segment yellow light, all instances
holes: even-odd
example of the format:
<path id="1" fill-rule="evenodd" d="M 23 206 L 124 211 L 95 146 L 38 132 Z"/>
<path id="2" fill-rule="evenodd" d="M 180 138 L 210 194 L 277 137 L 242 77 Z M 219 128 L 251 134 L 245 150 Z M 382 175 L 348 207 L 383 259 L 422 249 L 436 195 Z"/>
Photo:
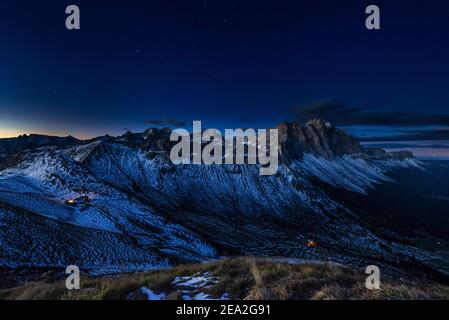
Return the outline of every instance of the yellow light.
<path id="1" fill-rule="evenodd" d="M 311 248 L 314 248 L 318 246 L 318 243 L 313 240 L 309 240 L 307 243 L 307 246 Z"/>

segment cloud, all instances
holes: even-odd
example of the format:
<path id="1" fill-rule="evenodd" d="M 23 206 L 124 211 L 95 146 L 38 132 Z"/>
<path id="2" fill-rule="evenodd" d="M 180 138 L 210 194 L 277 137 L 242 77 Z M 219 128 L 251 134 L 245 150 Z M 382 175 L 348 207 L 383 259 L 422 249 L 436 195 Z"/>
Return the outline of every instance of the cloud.
<path id="1" fill-rule="evenodd" d="M 299 106 L 292 109 L 293 114 L 299 121 L 306 121 L 315 118 L 321 118 L 340 126 L 405 126 L 449 126 L 449 114 L 421 113 L 382 110 L 382 109 L 350 107 L 340 103 L 331 101 L 324 101 L 306 105 Z"/>
<path id="2" fill-rule="evenodd" d="M 388 141 L 384 142 L 377 141 L 373 142 L 369 142 L 364 144 L 370 147 L 393 149 L 417 148 L 422 148 L 443 149 L 449 149 L 449 145 L 441 144 L 420 144 L 408 143 L 405 141 L 394 141 L 390 142 Z"/>
<path id="3" fill-rule="evenodd" d="M 173 118 L 167 118 L 169 119 L 159 120 L 146 120 L 143 122 L 147 125 L 156 126 L 160 126 L 179 127 L 185 127 L 187 122 Z"/>
<path id="4" fill-rule="evenodd" d="M 360 140 L 365 142 L 374 141 L 383 141 L 387 142 L 396 141 L 431 140 L 449 140 L 449 128 L 440 128 L 442 129 L 419 130 L 411 131 L 406 133 L 402 133 L 390 135 L 385 137 L 367 138 L 361 138 Z"/>

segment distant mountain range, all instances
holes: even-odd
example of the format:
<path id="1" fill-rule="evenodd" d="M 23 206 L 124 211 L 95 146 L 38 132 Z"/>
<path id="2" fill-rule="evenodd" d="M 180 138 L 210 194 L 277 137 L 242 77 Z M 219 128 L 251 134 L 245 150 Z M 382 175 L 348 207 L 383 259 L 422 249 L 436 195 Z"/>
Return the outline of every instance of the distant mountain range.
<path id="1" fill-rule="evenodd" d="M 69 136 L 64 138 L 32 135 L 0 140 L 0 268 L 62 268 L 74 264 L 94 274 L 152 269 L 183 263 L 203 261 L 227 255 L 251 255 L 310 260 L 327 260 L 361 267 L 371 264 L 384 265 L 388 270 L 401 272 L 422 271 L 439 273 L 428 261 L 441 258 L 433 252 L 422 249 L 376 232 L 364 217 L 333 195 L 331 188 L 364 195 L 378 184 L 393 182 L 389 174 L 398 170 L 424 170 L 424 164 L 418 161 L 408 152 L 389 153 L 377 148 L 365 148 L 356 140 L 327 122 L 313 119 L 303 125 L 295 123 L 283 123 L 278 126 L 281 162 L 277 175 L 261 177 L 255 165 L 173 165 L 169 158 L 171 130 L 154 128 L 117 137 L 106 136 L 84 141 Z"/>

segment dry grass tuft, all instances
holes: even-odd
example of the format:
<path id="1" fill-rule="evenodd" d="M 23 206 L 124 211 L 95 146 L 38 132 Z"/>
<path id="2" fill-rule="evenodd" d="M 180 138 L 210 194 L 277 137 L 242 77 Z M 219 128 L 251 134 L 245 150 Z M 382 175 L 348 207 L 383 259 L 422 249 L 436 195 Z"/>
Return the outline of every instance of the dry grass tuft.
<path id="1" fill-rule="evenodd" d="M 56 282 L 52 279 L 28 284 L 16 288 L 0 290 L 0 299 L 39 300 L 105 300 L 109 299 L 120 300 L 128 298 L 131 293 L 135 293 L 134 299 L 142 299 L 146 297 L 138 293 L 140 288 L 145 286 L 157 293 L 165 293 L 168 299 L 181 299 L 181 295 L 172 284 L 176 276 L 191 276 L 195 274 L 209 272 L 220 280 L 211 287 L 205 288 L 203 292 L 213 297 L 220 297 L 226 292 L 231 299 L 268 300 L 309 300 L 388 299 L 449 299 L 449 287 L 444 285 L 422 280 L 394 280 L 383 277 L 380 291 L 370 291 L 365 288 L 365 275 L 362 270 L 356 270 L 337 265 L 324 263 L 291 264 L 272 260 L 249 257 L 227 259 L 201 264 L 184 265 L 169 269 L 159 270 L 142 273 L 96 278 L 83 278 L 81 291 L 69 291 L 65 288 L 64 281 Z"/>

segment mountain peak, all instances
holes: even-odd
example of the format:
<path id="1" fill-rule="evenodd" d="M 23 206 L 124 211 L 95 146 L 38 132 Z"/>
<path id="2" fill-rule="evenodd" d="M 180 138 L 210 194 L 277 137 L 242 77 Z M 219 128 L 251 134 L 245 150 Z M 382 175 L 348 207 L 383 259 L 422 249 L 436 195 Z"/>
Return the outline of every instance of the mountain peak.
<path id="1" fill-rule="evenodd" d="M 413 158 L 413 154 L 409 152 L 389 153 L 382 149 L 364 148 L 359 141 L 342 130 L 338 129 L 331 123 L 322 119 L 312 119 L 303 124 L 296 122 L 282 122 L 277 127 L 279 135 L 279 150 L 281 162 L 288 163 L 297 160 L 301 160 L 306 153 L 329 160 L 346 155 L 357 155 L 362 158 L 369 159 L 400 159 Z M 72 136 L 62 137 L 34 134 L 24 135 L 14 138 L 0 139 L 0 154 L 14 153 L 47 146 L 52 147 L 70 147 L 103 140 L 120 143 L 141 148 L 145 150 L 169 152 L 173 144 L 169 141 L 172 129 L 168 128 L 151 128 L 139 133 L 128 132 L 119 137 L 103 136 L 86 141 L 78 140 Z"/>
<path id="2" fill-rule="evenodd" d="M 328 159 L 332 159 L 337 156 L 348 155 L 363 153 L 363 148 L 357 140 L 344 132 L 336 128 L 330 123 L 321 119 L 313 119 L 302 125 L 298 123 L 286 122 L 281 123 L 278 127 L 279 133 L 280 153 L 283 160 L 288 162 L 291 161 L 301 159 L 304 153 L 310 153 L 314 155 Z"/>
<path id="3" fill-rule="evenodd" d="M 17 137 L 13 138 L 0 139 L 0 154 L 5 153 L 16 152 L 43 147 L 44 146 L 52 146 L 61 147 L 72 146 L 77 145 L 82 143 L 82 141 L 77 139 L 70 135 L 66 137 L 51 136 L 38 134 L 31 134 L 27 135 L 25 134 Z"/>

